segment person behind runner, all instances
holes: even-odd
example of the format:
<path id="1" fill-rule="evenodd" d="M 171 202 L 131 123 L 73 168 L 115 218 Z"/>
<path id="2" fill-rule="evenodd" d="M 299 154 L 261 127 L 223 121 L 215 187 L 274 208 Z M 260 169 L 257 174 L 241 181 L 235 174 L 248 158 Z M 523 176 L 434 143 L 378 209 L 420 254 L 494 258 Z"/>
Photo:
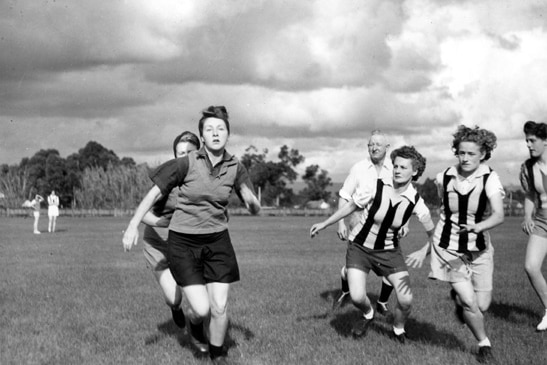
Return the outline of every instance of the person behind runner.
<path id="1" fill-rule="evenodd" d="M 547 284 L 541 269 L 547 253 L 547 186 L 546 182 L 547 168 L 547 125 L 543 123 L 537 123 L 533 121 L 529 121 L 524 124 L 524 132 L 528 149 L 531 157 L 523 163 L 521 167 L 520 178 L 521 184 L 525 192 L 523 231 L 529 236 L 525 259 L 525 270 L 532 286 L 545 309 L 542 319 L 535 329 L 539 331 L 547 331 Z"/>
<path id="2" fill-rule="evenodd" d="M 168 266 L 168 245 L 167 241 L 168 233 L 168 229 L 157 226 L 168 224 L 175 209 L 179 190 L 178 188 L 174 188 L 170 193 L 165 195 L 155 203 L 152 209 L 144 216 L 142 221 L 146 224 L 143 233 L 143 241 L 144 245 L 143 252 L 148 266 L 152 271 L 162 291 L 166 303 L 171 309 L 173 320 L 178 327 L 185 328 L 185 318 L 184 313 L 181 307 L 182 299 L 181 289 L 177 284 Z M 193 133 L 189 131 L 184 131 L 173 140 L 173 151 L 175 158 L 185 157 L 190 151 L 199 149 L 200 145 L 199 138 Z"/>
<path id="3" fill-rule="evenodd" d="M 390 160 L 386 158 L 387 151 L 390 145 L 387 140 L 387 136 L 381 130 L 373 130 L 368 143 L 368 148 L 369 158 L 361 161 L 353 165 L 339 193 L 338 209 L 342 208 L 347 202 L 352 200 L 352 196 L 358 187 L 365 189 L 375 189 L 377 178 L 386 179 L 391 179 L 392 175 L 392 164 Z M 339 294 L 334 298 L 333 305 L 333 310 L 343 306 L 349 297 L 349 288 L 347 280 L 347 269 L 344 265 L 341 270 L 341 289 Z M 346 241 L 348 237 L 348 231 L 351 232 L 358 222 L 361 212 L 355 212 L 349 216 L 347 225 L 343 218 L 338 223 L 338 228 L 337 232 L 339 239 Z M 387 303 L 390 295 L 393 289 L 389 281 L 383 278 L 381 292 L 376 304 L 376 310 L 381 314 L 386 314 L 388 311 Z"/>
<path id="4" fill-rule="evenodd" d="M 57 218 L 59 215 L 59 197 L 56 195 L 54 190 L 53 189 L 47 199 L 48 205 L 48 232 L 53 233 L 51 232 L 55 232 L 56 226 L 56 222 Z"/>
<path id="5" fill-rule="evenodd" d="M 231 193 L 234 189 L 252 214 L 258 214 L 260 207 L 258 200 L 254 194 L 248 173 L 240 161 L 226 151 L 226 146 L 230 133 L 230 125 L 226 108 L 222 106 L 210 106 L 202 112 L 198 127 L 203 147 L 198 151 L 192 151 L 185 157 L 169 161 L 159 166 L 151 175 L 154 185 L 139 205 L 127 228 L 123 240 L 124 249 L 128 250 L 135 244 L 138 237 L 138 225 L 144 215 L 161 196 L 166 194 L 179 185 L 179 192 L 176 208 L 169 225 L 169 267 L 177 283 L 181 287 L 189 305 L 188 314 L 191 340 L 200 351 L 207 348 L 203 345 L 208 341 L 209 354 L 215 364 L 227 363 L 225 351 L 223 345 L 228 325 L 227 306 L 230 283 L 239 281 L 239 269 L 228 231 L 227 205 Z M 204 322 L 209 319 L 207 340 L 204 329 Z"/>
<path id="6" fill-rule="evenodd" d="M 352 336 L 357 337 L 364 336 L 374 316 L 374 311 L 366 291 L 367 274 L 372 270 L 379 276 L 386 277 L 395 289 L 397 305 L 394 311 L 393 336 L 404 344 L 406 336 L 404 325 L 411 311 L 412 295 L 409 276 L 403 255 L 399 245 L 399 231 L 408 221 L 411 214 L 415 214 L 423 225 L 429 237 L 433 234 L 434 227 L 429 210 L 411 183 L 419 178 L 425 169 L 426 160 L 413 146 L 404 146 L 393 151 L 390 156 L 393 164 L 393 172 L 390 178 L 377 178 L 375 187 L 371 189 L 357 189 L 351 200 L 326 220 L 311 227 L 310 234 L 312 238 L 319 232 L 360 208 L 363 209 L 359 222 L 349 234 L 349 242 L 346 257 L 347 275 L 351 298 L 354 305 L 363 312 L 363 318 L 356 322 L 352 329 Z"/>
<path id="7" fill-rule="evenodd" d="M 436 176 L 436 182 L 441 199 L 440 219 L 437 224 L 432 244 L 427 244 L 421 249 L 407 256 L 407 264 L 412 267 L 421 267 L 427 255 L 431 252 L 431 267 L 429 278 L 448 282 L 451 287 L 451 295 L 455 303 L 457 318 L 467 325 L 478 342 L 479 350 L 477 356 L 478 362 L 487 362 L 493 359 L 491 344 L 486 332 L 483 313 L 487 310 L 491 302 L 493 285 L 493 257 L 494 251 L 488 231 L 504 222 L 503 200 L 505 193 L 497 173 L 484 163 L 489 160 L 496 145 L 496 136 L 491 131 L 477 127 L 472 128 L 461 125 L 453 136 L 452 148 L 458 161 L 456 165 L 448 168 Z"/>
<path id="8" fill-rule="evenodd" d="M 42 201 L 44 201 L 43 197 L 38 194 L 36 194 L 34 199 L 31 201 L 29 207 L 34 210 L 33 211 L 34 220 L 33 227 L 33 233 L 36 234 L 41 234 L 41 233 L 38 228 L 38 224 L 40 215 L 40 205 Z"/>

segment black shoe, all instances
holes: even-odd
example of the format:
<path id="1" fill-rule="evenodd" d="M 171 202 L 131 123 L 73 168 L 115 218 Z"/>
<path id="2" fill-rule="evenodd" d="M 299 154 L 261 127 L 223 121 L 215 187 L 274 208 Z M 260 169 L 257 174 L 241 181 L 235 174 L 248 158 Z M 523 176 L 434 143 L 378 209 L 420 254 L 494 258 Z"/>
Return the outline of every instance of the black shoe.
<path id="1" fill-rule="evenodd" d="M 363 318 L 359 319 L 353 326 L 352 330 L 351 331 L 353 337 L 356 338 L 363 337 L 367 334 L 368 328 L 373 319 L 367 319 L 363 317 Z"/>
<path id="2" fill-rule="evenodd" d="M 492 348 L 489 346 L 480 346 L 479 349 L 477 356 L 477 361 L 480 363 L 487 363 L 492 362 L 494 358 L 493 359 Z"/>
<path id="3" fill-rule="evenodd" d="M 460 305 L 458 303 L 456 298 L 457 294 L 454 289 L 451 289 L 450 294 L 451 297 L 454 302 L 455 306 L 455 315 L 457 319 L 461 324 L 465 324 L 464 313 L 464 308 Z"/>
<path id="4" fill-rule="evenodd" d="M 203 323 L 196 325 L 190 323 L 190 331 L 188 331 L 191 343 L 196 350 L 200 353 L 205 353 L 209 352 L 208 341 L 204 333 L 203 327 Z"/>
<path id="5" fill-rule="evenodd" d="M 175 307 L 171 307 L 173 321 L 180 329 L 184 328 L 186 324 L 185 317 L 183 310 L 179 307 L 173 308 Z"/>
<path id="6" fill-rule="evenodd" d="M 401 333 L 403 334 L 397 335 L 393 332 L 391 332 L 392 339 L 393 339 L 398 342 L 402 344 L 406 344 L 405 343 L 408 339 L 406 332 Z"/>
<path id="7" fill-rule="evenodd" d="M 340 292 L 334 299 L 332 305 L 332 311 L 335 311 L 343 307 L 350 301 L 350 297 L 349 292 L 340 291 Z"/>
<path id="8" fill-rule="evenodd" d="M 387 315 L 389 312 L 389 310 L 387 302 L 385 303 L 383 303 L 379 301 L 377 301 L 376 306 L 376 310 L 379 314 L 383 315 Z"/>

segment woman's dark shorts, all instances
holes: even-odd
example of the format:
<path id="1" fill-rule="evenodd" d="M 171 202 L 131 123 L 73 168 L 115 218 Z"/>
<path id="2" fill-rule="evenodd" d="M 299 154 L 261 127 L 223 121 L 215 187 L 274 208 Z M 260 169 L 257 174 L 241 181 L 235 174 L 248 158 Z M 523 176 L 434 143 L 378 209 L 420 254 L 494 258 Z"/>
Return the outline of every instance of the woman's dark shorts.
<path id="1" fill-rule="evenodd" d="M 169 268 L 179 286 L 202 285 L 213 282 L 230 283 L 238 281 L 240 277 L 238 265 L 233 247 L 227 230 L 220 232 L 208 234 L 187 234 L 169 230 L 168 243 L 169 247 L 168 252 Z"/>
<path id="2" fill-rule="evenodd" d="M 367 273 L 372 269 L 378 276 L 382 276 L 386 277 L 397 272 L 408 271 L 403 255 L 399 247 L 394 249 L 384 250 L 372 250 L 361 245 L 350 242 L 348 245 L 346 256 L 346 268 L 355 268 Z"/>

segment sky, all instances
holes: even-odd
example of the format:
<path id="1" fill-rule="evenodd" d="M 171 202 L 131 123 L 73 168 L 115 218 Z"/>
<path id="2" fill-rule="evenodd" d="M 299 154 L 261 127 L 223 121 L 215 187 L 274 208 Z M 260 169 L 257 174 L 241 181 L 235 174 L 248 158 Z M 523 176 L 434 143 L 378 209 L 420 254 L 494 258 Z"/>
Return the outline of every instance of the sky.
<path id="1" fill-rule="evenodd" d="M 201 110 L 210 105 L 225 105 L 230 113 L 231 129 L 228 151 L 240 157 L 251 144 L 275 161 L 282 144 L 298 150 L 306 159 L 297 169 L 301 175 L 308 165 L 317 164 L 336 182 L 342 182 L 353 164 L 367 156 L 366 144 L 372 130 L 381 129 L 390 135 L 390 146 L 413 145 L 428 159 L 424 179 L 457 162 L 451 149 L 452 135 L 460 124 L 493 130 L 499 140 L 489 163 L 499 174 L 504 185 L 517 185 L 520 165 L 528 156 L 521 127 L 528 120 L 547 122 L 547 2 L 539 0 L 516 1 L 512 0 L 369 0 L 365 1 L 211 0 L 82 0 L 76 1 L 0 0 L 0 163 L 15 164 L 43 149 L 56 149 L 65 158 L 94 140 L 122 157 L 131 157 L 138 163 L 156 165 L 170 158 L 173 137 L 187 129 L 196 132 Z"/>

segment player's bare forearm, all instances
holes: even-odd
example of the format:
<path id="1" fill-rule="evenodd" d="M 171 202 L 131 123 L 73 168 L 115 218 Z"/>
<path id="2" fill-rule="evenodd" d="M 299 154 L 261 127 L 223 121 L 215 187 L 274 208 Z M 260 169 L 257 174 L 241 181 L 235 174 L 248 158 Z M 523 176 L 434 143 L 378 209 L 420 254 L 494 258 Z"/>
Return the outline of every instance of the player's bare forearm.
<path id="1" fill-rule="evenodd" d="M 126 251 L 130 250 L 132 246 L 136 245 L 138 240 L 138 226 L 147 212 L 151 209 L 153 205 L 162 195 L 160 189 L 155 184 L 146 195 L 141 202 L 137 208 L 124 233 L 123 240 L 123 246 Z"/>
<path id="2" fill-rule="evenodd" d="M 241 188 L 241 196 L 243 199 L 247 208 L 251 214 L 256 215 L 259 213 L 261 208 L 260 203 L 256 197 L 248 186 L 242 183 Z"/>

